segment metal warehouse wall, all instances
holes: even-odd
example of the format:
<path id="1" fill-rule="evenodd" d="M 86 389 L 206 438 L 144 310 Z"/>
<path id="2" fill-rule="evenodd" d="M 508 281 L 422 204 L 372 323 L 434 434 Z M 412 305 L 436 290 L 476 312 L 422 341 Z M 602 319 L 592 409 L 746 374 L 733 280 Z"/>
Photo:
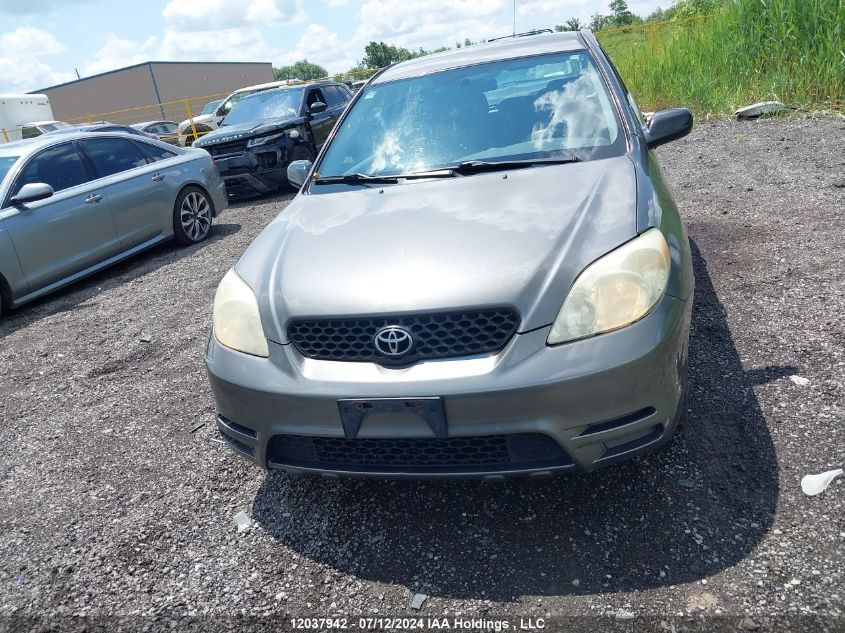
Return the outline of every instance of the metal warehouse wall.
<path id="1" fill-rule="evenodd" d="M 244 86 L 273 81 L 272 63 L 207 62 L 147 62 L 141 64 L 34 91 L 45 94 L 49 97 L 54 116 L 59 120 L 76 120 L 92 115 L 97 119 L 99 114 L 187 98 L 193 98 L 230 92 Z M 138 115 L 139 121 L 159 118 L 161 114 L 155 114 L 155 109 L 148 109 Z"/>

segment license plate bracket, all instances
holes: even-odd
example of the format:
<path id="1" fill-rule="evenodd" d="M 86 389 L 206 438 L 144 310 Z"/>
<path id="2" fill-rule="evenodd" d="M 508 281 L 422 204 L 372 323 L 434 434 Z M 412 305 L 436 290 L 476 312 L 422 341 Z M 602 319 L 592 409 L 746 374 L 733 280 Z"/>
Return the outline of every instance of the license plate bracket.
<path id="1" fill-rule="evenodd" d="M 421 416 L 432 430 L 435 436 L 439 438 L 448 438 L 447 423 L 443 403 L 441 397 L 422 397 L 418 398 L 385 398 L 363 399 L 338 399 L 338 407 L 346 439 L 352 439 L 358 436 L 363 418 L 370 413 L 413 413 Z"/>

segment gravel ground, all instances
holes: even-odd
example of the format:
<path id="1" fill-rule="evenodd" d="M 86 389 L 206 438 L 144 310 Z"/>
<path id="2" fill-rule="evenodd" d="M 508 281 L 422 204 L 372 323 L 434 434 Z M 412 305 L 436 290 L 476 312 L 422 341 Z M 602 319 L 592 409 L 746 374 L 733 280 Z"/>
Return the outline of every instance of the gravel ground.
<path id="1" fill-rule="evenodd" d="M 215 441 L 214 408 L 202 361 L 215 286 L 250 241 L 291 199 L 286 195 L 238 205 L 224 213 L 208 243 L 185 249 L 167 245 L 13 313 L 0 322 L 0 630 L 260 629 L 271 623 L 280 631 L 295 616 L 415 617 L 507 618 L 512 630 L 523 617 L 574 630 L 738 630 L 843 630 L 844 477 L 817 498 L 802 495 L 800 477 L 845 465 L 845 262 L 845 119 L 825 117 L 740 123 L 729 121 L 701 123 L 690 136 L 658 152 L 685 219 L 696 256 L 697 284 L 691 350 L 690 422 L 667 450 L 632 463 L 550 482 L 515 481 L 494 485 L 469 482 L 428 483 L 299 479 L 258 470 Z M 233 518 L 242 509 L 254 520 L 250 529 L 238 534 Z M 429 596 L 418 611 L 408 606 L 414 592 Z"/>

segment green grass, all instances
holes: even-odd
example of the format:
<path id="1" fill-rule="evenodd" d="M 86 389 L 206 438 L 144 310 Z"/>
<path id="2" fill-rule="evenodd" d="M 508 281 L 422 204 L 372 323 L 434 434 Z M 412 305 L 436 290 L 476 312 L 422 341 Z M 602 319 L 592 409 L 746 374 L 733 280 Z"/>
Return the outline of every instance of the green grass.
<path id="1" fill-rule="evenodd" d="M 812 109 L 827 108 L 845 111 L 845 0 L 727 0 L 723 9 L 712 17 L 635 27 L 597 33 L 598 38 L 611 57 L 644 111 L 674 106 L 689 106 L 700 113 L 726 114 L 741 106 L 763 100 L 775 100 Z"/>

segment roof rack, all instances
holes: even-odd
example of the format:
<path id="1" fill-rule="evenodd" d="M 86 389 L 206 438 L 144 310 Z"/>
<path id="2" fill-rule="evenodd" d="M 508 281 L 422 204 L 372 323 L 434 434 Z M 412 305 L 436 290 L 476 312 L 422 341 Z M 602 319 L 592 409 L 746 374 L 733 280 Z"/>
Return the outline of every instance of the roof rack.
<path id="1" fill-rule="evenodd" d="M 492 38 L 491 38 L 486 41 L 491 42 L 511 38 L 515 38 L 531 36 L 536 35 L 543 33 L 554 33 L 551 29 L 546 28 L 542 29 L 537 29 L 530 31 Z"/>

